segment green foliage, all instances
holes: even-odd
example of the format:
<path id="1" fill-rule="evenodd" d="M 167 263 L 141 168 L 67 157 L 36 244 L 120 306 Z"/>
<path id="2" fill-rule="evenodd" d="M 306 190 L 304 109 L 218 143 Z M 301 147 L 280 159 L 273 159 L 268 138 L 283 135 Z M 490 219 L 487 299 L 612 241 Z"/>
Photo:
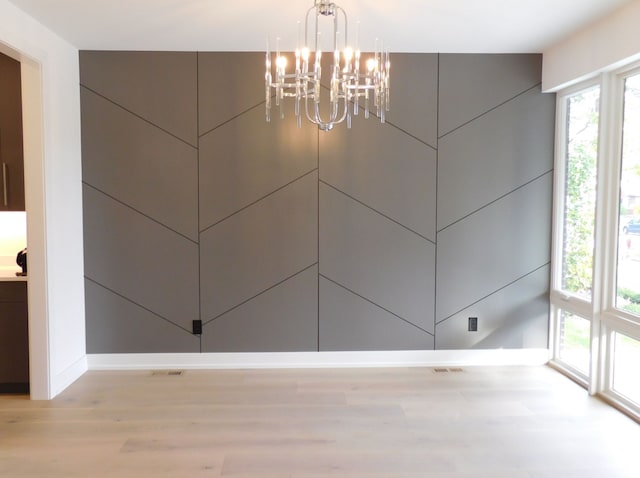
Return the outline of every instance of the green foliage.
<path id="1" fill-rule="evenodd" d="M 640 315 L 640 303 L 629 303 L 622 306 L 621 309 L 634 314 L 636 315 Z"/>
<path id="2" fill-rule="evenodd" d="M 598 114 L 594 109 L 585 111 L 583 102 L 587 103 L 593 99 L 575 96 L 570 104 L 570 115 L 574 106 L 579 110 L 576 116 L 571 115 L 568 134 L 565 194 L 563 289 L 590 296 L 592 284 L 593 236 L 595 217 L 596 177 L 596 169 L 598 142 Z"/>
<path id="3" fill-rule="evenodd" d="M 564 325 L 563 332 L 563 346 L 568 349 L 588 349 L 590 340 L 590 326 L 589 322 L 581 318 L 570 318 L 564 320 L 563 325 Z"/>
<path id="4" fill-rule="evenodd" d="M 636 304 L 640 305 L 640 293 L 628 288 L 620 287 L 617 292 L 618 296 L 632 303 L 632 304 Z"/>
<path id="5" fill-rule="evenodd" d="M 618 297 L 625 299 L 629 303 L 622 305 L 618 305 L 621 309 L 634 314 L 640 315 L 640 293 L 628 288 L 619 287 L 617 291 Z"/>

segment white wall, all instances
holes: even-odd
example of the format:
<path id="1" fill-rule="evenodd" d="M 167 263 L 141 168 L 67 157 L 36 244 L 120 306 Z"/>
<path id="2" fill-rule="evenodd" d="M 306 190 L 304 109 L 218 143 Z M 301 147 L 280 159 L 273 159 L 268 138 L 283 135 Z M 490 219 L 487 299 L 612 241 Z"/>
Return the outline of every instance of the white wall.
<path id="1" fill-rule="evenodd" d="M 14 211 L 6 212 L 0 212 L 0 276 L 7 275 L 11 276 L 22 270 L 17 264 L 16 259 L 17 252 L 26 247 L 26 213 L 19 211 Z"/>
<path id="2" fill-rule="evenodd" d="M 604 18 L 544 51 L 543 56 L 543 73 L 542 86 L 544 91 L 556 91 L 593 76 L 601 72 L 619 67 L 640 57 L 640 35 L 638 31 L 640 23 L 640 0 L 636 0 Z"/>
<path id="3" fill-rule="evenodd" d="M 0 51 L 22 61 L 22 70 L 26 196 L 29 257 L 29 314 L 32 399 L 51 399 L 86 371 L 83 266 L 80 122 L 78 50 L 5 0 L 0 0 Z"/>

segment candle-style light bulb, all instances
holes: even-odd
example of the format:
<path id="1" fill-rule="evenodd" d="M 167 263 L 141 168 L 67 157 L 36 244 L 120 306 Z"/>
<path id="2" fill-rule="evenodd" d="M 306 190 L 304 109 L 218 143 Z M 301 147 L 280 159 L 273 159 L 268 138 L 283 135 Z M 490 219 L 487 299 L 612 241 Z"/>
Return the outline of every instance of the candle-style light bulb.
<path id="1" fill-rule="evenodd" d="M 353 56 L 354 53 L 352 48 L 351 47 L 347 47 L 346 49 L 345 47 L 344 53 L 345 61 L 349 62 L 352 60 Z"/>
<path id="2" fill-rule="evenodd" d="M 367 69 L 370 73 L 371 72 L 375 69 L 377 61 L 373 58 L 369 58 L 366 63 Z"/>
<path id="3" fill-rule="evenodd" d="M 344 72 L 347 73 L 351 71 L 351 62 L 353 58 L 353 49 L 350 47 L 346 47 L 343 53 L 345 61 Z"/>

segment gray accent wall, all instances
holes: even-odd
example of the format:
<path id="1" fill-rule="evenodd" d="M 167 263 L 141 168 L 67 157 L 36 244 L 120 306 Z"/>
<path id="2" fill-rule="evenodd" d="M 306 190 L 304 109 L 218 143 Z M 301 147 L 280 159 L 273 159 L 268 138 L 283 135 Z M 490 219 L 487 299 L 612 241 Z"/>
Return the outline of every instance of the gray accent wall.
<path id="1" fill-rule="evenodd" d="M 234 352 L 520 348 L 547 347 L 549 267 L 555 97 L 540 92 L 541 55 L 393 54 L 391 109 L 385 124 L 358 116 L 350 131 L 342 124 L 326 134 L 306 122 L 298 130 L 292 108 L 287 105 L 283 121 L 275 109 L 270 124 L 264 120 L 263 53 L 80 52 L 81 82 L 87 342 L 87 353 Z M 201 337 L 191 334 L 193 319 L 204 323 Z M 470 316 L 478 317 L 478 332 L 466 331 Z"/>

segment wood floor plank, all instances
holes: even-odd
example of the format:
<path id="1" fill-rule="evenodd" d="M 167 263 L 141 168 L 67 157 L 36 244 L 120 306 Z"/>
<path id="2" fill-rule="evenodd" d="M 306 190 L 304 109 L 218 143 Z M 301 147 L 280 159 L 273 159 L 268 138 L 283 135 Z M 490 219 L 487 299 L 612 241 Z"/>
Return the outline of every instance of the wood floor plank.
<path id="1" fill-rule="evenodd" d="M 590 478 L 637 478 L 635 459 L 640 438 L 640 425 L 595 398 L 574 383 L 547 367 L 470 367 L 460 371 L 436 372 L 430 368 L 186 371 L 180 375 L 170 375 L 165 371 L 89 372 L 53 401 L 35 402 L 20 396 L 0 396 L 0 477 L 23 478 L 95 477 L 122 478 L 170 477 L 303 478 L 386 478 L 390 477 L 453 478 Z"/>

